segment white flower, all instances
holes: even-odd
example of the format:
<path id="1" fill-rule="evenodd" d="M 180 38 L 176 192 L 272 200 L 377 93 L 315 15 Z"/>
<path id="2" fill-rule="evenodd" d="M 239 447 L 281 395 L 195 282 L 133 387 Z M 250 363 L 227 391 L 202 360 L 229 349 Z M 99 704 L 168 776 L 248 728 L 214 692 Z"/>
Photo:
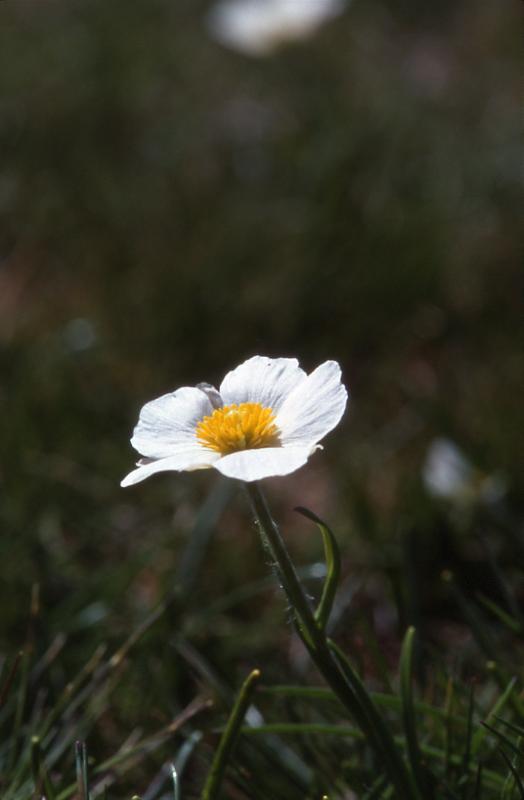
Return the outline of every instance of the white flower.
<path id="1" fill-rule="evenodd" d="M 437 438 L 430 443 L 423 468 L 423 480 L 428 491 L 434 496 L 448 498 L 454 498 L 467 492 L 473 480 L 474 472 L 472 465 L 457 445 L 449 439 L 443 438 Z"/>
<path id="2" fill-rule="evenodd" d="M 158 472 L 193 470 L 214 467 L 226 476 L 248 482 L 272 476 L 285 475 L 301 467 L 319 446 L 318 442 L 337 425 L 343 415 L 347 400 L 347 392 L 340 380 L 340 366 L 334 361 L 325 362 L 308 375 L 300 368 L 297 359 L 254 356 L 226 375 L 218 390 L 208 384 L 181 388 L 147 403 L 142 409 L 130 443 L 144 457 L 122 482 L 122 486 L 132 485 Z"/>
<path id="3" fill-rule="evenodd" d="M 428 449 L 422 471 L 422 478 L 428 492 L 433 496 L 460 503 L 468 504 L 476 500 L 488 503 L 496 502 L 504 495 L 506 488 L 503 478 L 499 474 L 485 475 L 475 468 L 460 448 L 452 441 L 445 437 L 433 439 Z"/>
<path id="4" fill-rule="evenodd" d="M 208 25 L 212 35 L 223 44 L 246 54 L 257 56 L 268 55 L 284 43 L 305 38 L 312 34 L 325 21 L 341 13 L 346 5 L 345 0 L 221 0 L 208 16 Z"/>

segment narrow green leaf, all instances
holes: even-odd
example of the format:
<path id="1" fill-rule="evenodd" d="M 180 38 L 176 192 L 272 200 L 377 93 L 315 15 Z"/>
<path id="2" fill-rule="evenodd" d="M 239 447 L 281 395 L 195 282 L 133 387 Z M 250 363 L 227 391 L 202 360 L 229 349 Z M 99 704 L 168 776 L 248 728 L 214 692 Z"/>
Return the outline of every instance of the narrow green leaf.
<path id="1" fill-rule="evenodd" d="M 462 763 L 462 769 L 463 773 L 462 777 L 463 793 L 464 798 L 469 778 L 472 741 L 473 720 L 474 704 L 474 689 L 472 684 L 470 688 L 468 708 L 467 718 L 467 722 L 464 753 Z"/>
<path id="2" fill-rule="evenodd" d="M 511 696 L 517 680 L 515 676 L 509 682 L 506 688 L 487 715 L 484 721 L 488 723 L 498 715 L 507 703 Z M 471 750 L 473 755 L 477 753 L 487 733 L 486 727 L 480 726 L 473 737 Z"/>
<path id="3" fill-rule="evenodd" d="M 452 750 L 452 724 L 453 718 L 452 714 L 454 695 L 454 686 L 453 679 L 449 676 L 446 688 L 446 694 L 444 708 L 445 719 L 444 728 L 444 751 L 445 755 L 444 772 L 447 778 L 450 774 L 451 764 L 450 758 Z"/>
<path id="4" fill-rule="evenodd" d="M 315 613 L 315 618 L 317 622 L 322 630 L 326 628 L 332 608 L 340 577 L 340 553 L 337 542 L 333 533 L 329 527 L 318 516 L 308 509 L 304 507 L 296 507 L 294 510 L 315 523 L 318 527 L 322 535 L 323 541 L 327 572 L 320 601 Z"/>
<path id="5" fill-rule="evenodd" d="M 31 738 L 31 769 L 35 793 L 39 796 L 45 795 L 46 800 L 54 800 L 56 794 L 43 760 L 40 739 L 37 735 Z"/>
<path id="6" fill-rule="evenodd" d="M 365 741 L 367 736 L 358 729 L 344 724 L 298 722 L 289 723 L 285 722 L 276 722 L 253 726 L 246 726 L 242 727 L 242 734 L 248 736 L 273 733 L 298 735 L 302 734 L 332 735 L 345 737 Z"/>
<path id="7" fill-rule="evenodd" d="M 524 727 L 511 723 L 496 715 L 493 717 L 500 723 L 506 726 L 510 730 L 515 733 L 519 736 L 524 736 Z"/>
<path id="8" fill-rule="evenodd" d="M 358 741 L 366 741 L 366 735 L 356 728 L 343 724 L 311 723 L 267 723 L 256 727 L 246 726 L 242 727 L 242 734 L 249 737 L 276 733 L 283 735 L 303 735 L 307 734 L 324 736 L 331 735 L 339 737 L 354 739 Z M 434 760 L 440 763 L 444 763 L 445 755 L 444 751 L 431 745 L 420 743 L 420 748 L 423 756 Z M 492 770 L 483 769 L 483 774 L 489 787 L 499 791 L 504 782 L 504 777 Z M 450 761 L 455 766 L 460 766 L 464 759 L 458 754 L 451 754 Z M 396 736 L 393 741 L 400 747 L 406 748 L 405 738 Z M 471 774 L 476 771 L 474 766 L 470 765 Z M 401 800 L 406 800 L 404 794 Z M 386 780 L 388 776 L 383 776 Z"/>
<path id="9" fill-rule="evenodd" d="M 181 800 L 182 792 L 181 785 L 182 775 L 188 761 L 196 746 L 202 738 L 202 733 L 196 729 L 182 745 L 179 750 L 171 767 L 175 796 L 175 800 Z"/>
<path id="10" fill-rule="evenodd" d="M 519 758 L 524 755 L 523 751 L 519 751 L 518 747 L 504 734 L 499 731 L 487 723 L 482 720 L 481 725 L 483 726 L 503 744 L 507 747 Z"/>
<path id="11" fill-rule="evenodd" d="M 521 800 L 524 800 L 524 785 L 516 768 L 509 757 L 501 746 L 498 749 L 504 760 L 515 782 L 516 787 L 518 788 Z"/>
<path id="12" fill-rule="evenodd" d="M 87 751 L 85 742 L 76 741 L 75 746 L 75 758 L 76 764 L 77 784 L 79 800 L 90 800 L 89 795 L 89 787 L 87 765 Z"/>
<path id="13" fill-rule="evenodd" d="M 457 583 L 452 572 L 445 570 L 442 574 L 442 579 L 449 587 L 454 598 L 461 610 L 464 617 L 468 623 L 480 648 L 484 652 L 488 659 L 495 660 L 496 656 L 496 647 L 491 637 L 491 633 L 476 608 L 465 595 Z"/>
<path id="14" fill-rule="evenodd" d="M 38 737 L 33 736 L 31 740 L 31 769 L 35 794 L 41 795 L 43 786 L 43 780 L 41 772 L 41 764 L 40 741 Z"/>
<path id="15" fill-rule="evenodd" d="M 193 716 L 203 710 L 210 707 L 210 701 L 204 700 L 193 702 L 168 725 L 156 733 L 141 740 L 129 747 L 124 747 L 116 753 L 94 767 L 92 771 L 93 777 L 97 777 L 109 771 L 117 772 L 124 766 L 135 763 L 144 755 L 152 753 L 167 740 L 171 740 L 174 733 Z M 58 793 L 56 800 L 68 800 L 78 792 L 78 780 L 72 785 L 67 787 Z"/>
<path id="16" fill-rule="evenodd" d="M 74 678 L 64 688 L 56 703 L 50 710 L 46 717 L 44 717 L 37 731 L 38 736 L 43 740 L 50 729 L 65 710 L 69 713 L 81 702 L 83 696 L 87 695 L 93 691 L 93 685 L 85 687 L 83 695 L 78 693 L 81 687 L 97 669 L 106 651 L 106 645 L 100 645 L 94 652 L 92 656 L 88 659 Z"/>
<path id="17" fill-rule="evenodd" d="M 482 782 L 483 766 L 482 762 L 479 761 L 476 774 L 472 800 L 481 800 L 482 788 Z"/>
<path id="18" fill-rule="evenodd" d="M 480 539 L 483 543 L 487 558 L 497 582 L 499 588 L 506 602 L 507 607 L 514 619 L 518 621 L 521 634 L 524 630 L 524 616 L 522 610 L 515 593 L 507 578 L 492 551 L 491 540 L 486 536 L 481 534 Z"/>
<path id="19" fill-rule="evenodd" d="M 11 737 L 13 744 L 10 755 L 10 762 L 8 771 L 12 770 L 16 763 L 19 755 L 18 750 L 19 740 L 27 697 L 28 682 L 29 676 L 29 655 L 22 652 L 20 662 L 20 679 L 17 693 L 15 713 Z"/>
<path id="20" fill-rule="evenodd" d="M 400 689 L 402 704 L 402 713 L 407 746 L 408 758 L 414 780 L 421 797 L 429 799 L 432 795 L 431 787 L 424 773 L 418 739 L 413 696 L 413 651 L 415 639 L 415 627 L 409 627 L 404 638 L 400 659 Z"/>
<path id="21" fill-rule="evenodd" d="M 176 768 L 174 764 L 171 764 L 171 771 L 173 786 L 173 794 L 174 800 L 181 800 L 181 791 L 180 784 Z"/>
<path id="22" fill-rule="evenodd" d="M 388 786 L 388 780 L 383 776 L 379 776 L 379 777 L 370 788 L 363 797 L 362 800 L 380 800 Z"/>
<path id="23" fill-rule="evenodd" d="M 504 691 L 510 676 L 498 666 L 497 660 L 498 648 L 492 637 L 492 632 L 476 606 L 467 598 L 456 582 L 452 573 L 446 570 L 442 574 L 442 579 L 447 583 L 469 626 L 479 647 L 485 654 L 492 666 L 493 673 L 502 691 Z M 511 696 L 512 705 L 519 716 L 524 716 L 524 703 L 516 693 Z"/>
<path id="24" fill-rule="evenodd" d="M 522 633 L 522 629 L 519 621 L 493 601 L 482 593 L 478 592 L 476 596 L 479 602 L 490 612 L 496 617 L 510 630 L 515 633 Z"/>
<path id="25" fill-rule="evenodd" d="M 421 800 L 420 794 L 411 774 L 398 750 L 389 727 L 378 710 L 365 686 L 356 673 L 346 656 L 336 643 L 329 639 L 328 644 L 336 656 L 363 710 L 369 726 L 375 738 L 383 758 L 388 765 L 388 769 L 396 787 L 403 787 L 404 799 L 413 798 Z"/>
<path id="26" fill-rule="evenodd" d="M 258 691 L 261 693 L 271 695 L 325 700 L 339 703 L 340 701 L 331 688 L 277 684 L 278 685 L 260 687 Z M 454 723 L 465 728 L 466 724 L 466 718 L 459 715 L 448 715 L 446 709 L 423 702 L 414 700 L 415 710 L 419 713 L 443 720 L 451 719 Z M 380 692 L 369 691 L 370 697 L 377 706 L 399 711 L 402 707 L 402 699 L 396 695 Z"/>
<path id="27" fill-rule="evenodd" d="M 3 706 L 8 696 L 14 679 L 18 670 L 23 654 L 21 650 L 16 656 L 12 666 L 6 678 L 1 687 L 0 692 L 0 709 Z"/>
<path id="28" fill-rule="evenodd" d="M 259 670 L 255 668 L 244 682 L 237 697 L 213 760 L 202 794 L 202 800 L 214 800 L 218 796 L 227 765 L 240 731 L 243 720 L 250 703 L 253 692 L 261 674 Z"/>

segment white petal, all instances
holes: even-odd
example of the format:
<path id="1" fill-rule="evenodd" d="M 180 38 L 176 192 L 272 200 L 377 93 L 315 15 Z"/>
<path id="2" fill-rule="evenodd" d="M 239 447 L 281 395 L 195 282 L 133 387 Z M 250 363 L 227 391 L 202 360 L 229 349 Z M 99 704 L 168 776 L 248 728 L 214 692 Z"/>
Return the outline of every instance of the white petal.
<path id="1" fill-rule="evenodd" d="M 283 445 L 304 445 L 316 443 L 338 424 L 345 410 L 348 394 L 340 380 L 341 371 L 337 361 L 327 361 L 314 370 L 286 399 L 277 415 L 275 422 L 280 430 L 280 438 Z"/>
<path id="2" fill-rule="evenodd" d="M 266 12 L 266 8 L 273 6 L 271 2 L 262 3 L 258 0 L 225 0 L 212 9 L 207 20 L 209 29 L 213 37 L 221 43 L 246 54 L 253 55 L 266 55 L 274 48 L 274 25 Z"/>
<path id="3" fill-rule="evenodd" d="M 315 448 L 307 447 L 292 447 L 264 448 L 241 451 L 227 455 L 219 459 L 213 466 L 227 477 L 249 482 L 273 476 L 280 476 L 288 474 L 296 470 L 307 462 L 309 456 Z"/>
<path id="4" fill-rule="evenodd" d="M 150 463 L 140 466 L 125 477 L 121 483 L 122 488 L 139 482 L 156 473 L 166 471 L 178 471 L 203 469 L 211 467 L 216 460 L 220 458 L 220 454 L 195 444 L 193 447 L 188 447 L 185 452 L 181 452 L 175 455 L 155 460 Z"/>
<path id="5" fill-rule="evenodd" d="M 340 13 L 344 7 L 344 0 L 223 0 L 213 8 L 208 17 L 208 24 L 211 34 L 222 43 L 249 55 L 258 56 L 269 55 L 279 44 L 309 36 L 324 21 Z"/>
<path id="6" fill-rule="evenodd" d="M 306 379 L 306 373 L 299 367 L 297 359 L 283 358 L 272 359 L 260 356 L 254 356 L 227 374 L 222 382 L 219 390 L 225 405 L 234 403 L 257 402 L 276 411 L 281 407 L 284 401 L 291 391 Z"/>
<path id="7" fill-rule="evenodd" d="M 155 458 L 164 458 L 185 450 L 188 444 L 195 444 L 195 429 L 198 422 L 206 415 L 212 414 L 213 407 L 206 393 L 195 387 L 183 387 L 172 393 L 164 395 L 144 405 L 140 413 L 138 424 L 135 428 L 131 443 L 138 452 L 145 456 Z"/>

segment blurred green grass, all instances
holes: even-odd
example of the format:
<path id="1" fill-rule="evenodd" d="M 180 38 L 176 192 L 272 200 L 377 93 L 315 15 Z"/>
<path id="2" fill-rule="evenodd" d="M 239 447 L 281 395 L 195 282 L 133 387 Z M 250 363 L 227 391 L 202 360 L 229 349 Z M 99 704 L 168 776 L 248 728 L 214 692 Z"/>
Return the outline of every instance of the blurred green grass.
<path id="1" fill-rule="evenodd" d="M 125 493 L 117 484 L 134 459 L 128 440 L 141 403 L 180 385 L 219 379 L 249 354 L 297 355 L 308 370 L 327 357 L 340 360 L 354 399 L 349 416 L 306 470 L 272 486 L 276 514 L 282 518 L 298 561 L 318 560 L 320 544 L 288 510 L 306 503 L 332 522 L 342 541 L 349 594 L 358 595 L 346 618 L 360 628 L 375 626 L 390 663 L 396 663 L 399 631 L 410 621 L 422 626 L 430 652 L 441 647 L 469 674 L 481 667 L 455 606 L 441 589 L 440 570 L 451 565 L 465 590 L 501 599 L 479 531 L 512 581 L 518 564 L 522 506 L 521 389 L 522 375 L 520 184 L 519 4 L 463 1 L 430 9 L 414 3 L 358 2 L 309 42 L 284 49 L 268 60 L 251 60 L 227 51 L 208 38 L 203 21 L 208 2 L 5 2 L 0 5 L 0 309 L 1 523 L 0 650 L 11 654 L 24 645 L 32 585 L 40 584 L 42 608 L 36 648 L 44 651 L 59 630 L 71 639 L 57 668 L 62 678 L 79 668 L 101 640 L 117 645 L 171 589 L 200 508 L 217 482 L 214 475 L 164 476 Z M 188 702 L 192 677 L 176 663 L 170 636 L 177 626 L 196 626 L 194 645 L 236 686 L 254 660 L 280 679 L 289 661 L 287 630 L 282 628 L 275 655 L 275 624 L 283 612 L 270 592 L 200 623 L 198 610 L 266 574 L 241 497 L 233 495 L 216 523 L 185 608 L 160 622 L 136 654 L 105 728 L 111 745 L 153 710 Z M 420 473 L 429 444 L 441 435 L 456 441 L 480 472 L 503 475 L 506 495 L 495 509 L 476 504 L 460 510 L 427 496 Z"/>

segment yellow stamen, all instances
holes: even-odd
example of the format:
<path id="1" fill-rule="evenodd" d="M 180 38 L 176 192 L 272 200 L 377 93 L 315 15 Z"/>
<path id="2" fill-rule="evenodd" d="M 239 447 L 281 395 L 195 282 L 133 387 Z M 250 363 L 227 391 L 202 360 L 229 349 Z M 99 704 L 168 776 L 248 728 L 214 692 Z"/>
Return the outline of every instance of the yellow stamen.
<path id="1" fill-rule="evenodd" d="M 242 450 L 278 446 L 279 442 L 278 429 L 274 422 L 275 416 L 273 410 L 258 403 L 248 403 L 234 404 L 215 409 L 212 414 L 203 418 L 198 424 L 196 430 L 196 436 L 200 443 L 206 447 L 225 455 Z"/>

